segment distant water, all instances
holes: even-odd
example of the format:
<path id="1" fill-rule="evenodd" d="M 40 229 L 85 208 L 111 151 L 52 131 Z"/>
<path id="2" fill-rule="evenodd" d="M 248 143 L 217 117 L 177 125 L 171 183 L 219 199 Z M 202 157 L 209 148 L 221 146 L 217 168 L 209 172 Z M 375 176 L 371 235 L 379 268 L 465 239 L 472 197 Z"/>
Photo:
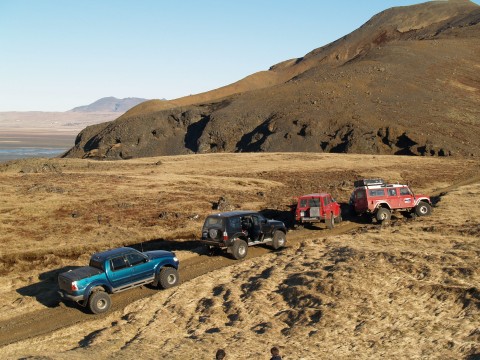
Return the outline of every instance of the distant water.
<path id="1" fill-rule="evenodd" d="M 68 148 L 53 148 L 31 147 L 21 147 L 19 148 L 0 149 L 0 162 L 3 162 L 16 159 L 37 157 L 50 158 L 58 156 L 62 154 L 68 150 Z"/>

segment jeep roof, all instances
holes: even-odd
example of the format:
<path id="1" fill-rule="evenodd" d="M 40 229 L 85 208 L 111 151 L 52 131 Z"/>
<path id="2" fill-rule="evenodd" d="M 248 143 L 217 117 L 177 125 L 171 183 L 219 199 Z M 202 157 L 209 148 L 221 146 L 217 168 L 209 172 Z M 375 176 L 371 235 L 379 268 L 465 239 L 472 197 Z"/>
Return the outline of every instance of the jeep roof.
<path id="1" fill-rule="evenodd" d="M 330 194 L 325 192 L 321 192 L 323 193 L 315 193 L 303 195 L 298 197 L 298 198 L 311 197 L 321 197 L 330 196 Z"/>
<path id="2" fill-rule="evenodd" d="M 221 217 L 229 217 L 246 215 L 253 214 L 259 214 L 259 212 L 258 211 L 238 210 L 237 211 L 233 211 L 218 213 L 208 215 L 208 217 L 216 216 Z"/>

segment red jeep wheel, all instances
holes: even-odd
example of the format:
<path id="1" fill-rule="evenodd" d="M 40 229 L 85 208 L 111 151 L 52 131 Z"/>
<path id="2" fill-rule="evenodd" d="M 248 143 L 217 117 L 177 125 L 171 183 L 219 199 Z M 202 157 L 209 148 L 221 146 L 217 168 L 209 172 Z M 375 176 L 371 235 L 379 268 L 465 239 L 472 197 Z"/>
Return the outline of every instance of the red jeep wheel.
<path id="1" fill-rule="evenodd" d="M 419 216 L 423 216 L 430 215 L 431 213 L 431 205 L 426 202 L 422 201 L 421 200 L 415 208 L 415 213 Z"/>
<path id="2" fill-rule="evenodd" d="M 382 207 L 378 209 L 376 213 L 376 217 L 377 221 L 381 222 L 390 220 L 391 216 L 391 211 L 387 208 Z"/>

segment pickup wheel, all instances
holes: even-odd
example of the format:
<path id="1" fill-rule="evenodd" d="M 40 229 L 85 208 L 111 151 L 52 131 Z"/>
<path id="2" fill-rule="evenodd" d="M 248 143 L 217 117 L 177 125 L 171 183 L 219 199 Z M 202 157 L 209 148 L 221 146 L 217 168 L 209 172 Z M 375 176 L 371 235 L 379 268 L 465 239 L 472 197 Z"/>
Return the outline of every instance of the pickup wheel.
<path id="1" fill-rule="evenodd" d="M 167 289 L 177 285 L 179 282 L 179 276 L 178 272 L 175 268 L 169 267 L 165 267 L 161 269 L 159 276 L 159 282 L 160 286 L 164 289 Z"/>
<path id="2" fill-rule="evenodd" d="M 335 218 L 334 221 L 337 225 L 338 224 L 342 222 L 343 221 L 342 216 L 343 215 L 339 214 L 338 217 Z"/>
<path id="3" fill-rule="evenodd" d="M 274 234 L 272 244 L 273 248 L 276 250 L 285 246 L 286 240 L 285 232 L 284 234 L 281 230 L 277 230 Z"/>
<path id="4" fill-rule="evenodd" d="M 335 220 L 333 213 L 331 213 L 329 218 L 326 218 L 325 220 L 326 226 L 327 224 L 328 229 L 332 229 L 334 228 Z"/>
<path id="5" fill-rule="evenodd" d="M 391 216 L 391 211 L 387 208 L 382 207 L 378 209 L 376 213 L 376 217 L 377 221 L 381 222 L 390 220 Z"/>
<path id="6" fill-rule="evenodd" d="M 236 239 L 232 247 L 232 253 L 233 257 L 237 260 L 240 260 L 246 257 L 248 250 L 248 246 L 246 242 L 246 241 L 240 239 Z"/>
<path id="7" fill-rule="evenodd" d="M 432 210 L 430 204 L 426 202 L 422 201 L 421 200 L 415 208 L 415 211 L 416 215 L 421 216 L 423 216 L 430 215 Z"/>
<path id="8" fill-rule="evenodd" d="M 104 313 L 108 311 L 110 309 L 111 305 L 111 300 L 109 295 L 104 291 L 94 291 L 90 296 L 88 302 L 89 309 L 90 309 L 92 313 L 97 314 Z"/>

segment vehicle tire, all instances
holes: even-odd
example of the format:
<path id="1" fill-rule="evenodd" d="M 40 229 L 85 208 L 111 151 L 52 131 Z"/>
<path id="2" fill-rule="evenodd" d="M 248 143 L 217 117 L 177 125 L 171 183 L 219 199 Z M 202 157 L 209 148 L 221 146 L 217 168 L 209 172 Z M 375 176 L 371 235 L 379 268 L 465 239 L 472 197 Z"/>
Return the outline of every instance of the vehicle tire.
<path id="1" fill-rule="evenodd" d="M 340 213 L 339 216 L 334 219 L 334 222 L 337 224 L 341 223 L 343 221 L 342 216 Z"/>
<path id="2" fill-rule="evenodd" d="M 415 211 L 416 215 L 421 216 L 426 216 L 431 214 L 432 208 L 431 210 L 431 206 L 429 203 L 422 201 L 421 200 L 415 208 Z"/>
<path id="3" fill-rule="evenodd" d="M 326 218 L 325 221 L 328 228 L 329 229 L 333 229 L 334 227 L 335 221 L 335 217 L 334 219 L 333 213 L 331 213 L 329 218 Z"/>
<path id="4" fill-rule="evenodd" d="M 235 259 L 238 260 L 245 258 L 247 254 L 248 250 L 248 246 L 246 242 L 246 241 L 240 239 L 236 239 L 232 247 L 232 254 Z"/>
<path id="5" fill-rule="evenodd" d="M 381 222 L 390 220 L 391 216 L 391 211 L 387 208 L 382 207 L 378 209 L 376 213 L 376 218 L 378 222 Z"/>
<path id="6" fill-rule="evenodd" d="M 163 267 L 160 272 L 159 277 L 159 283 L 161 288 L 166 289 L 170 288 L 177 285 L 179 282 L 179 276 L 178 272 L 175 268 L 171 267 Z"/>
<path id="7" fill-rule="evenodd" d="M 286 235 L 282 231 L 278 230 L 274 233 L 272 244 L 272 247 L 276 250 L 285 246 L 286 242 Z"/>
<path id="8" fill-rule="evenodd" d="M 95 314 L 99 314 L 107 312 L 110 309 L 111 305 L 111 300 L 109 294 L 104 291 L 94 291 L 90 296 L 88 302 L 88 306 L 91 312 Z"/>

